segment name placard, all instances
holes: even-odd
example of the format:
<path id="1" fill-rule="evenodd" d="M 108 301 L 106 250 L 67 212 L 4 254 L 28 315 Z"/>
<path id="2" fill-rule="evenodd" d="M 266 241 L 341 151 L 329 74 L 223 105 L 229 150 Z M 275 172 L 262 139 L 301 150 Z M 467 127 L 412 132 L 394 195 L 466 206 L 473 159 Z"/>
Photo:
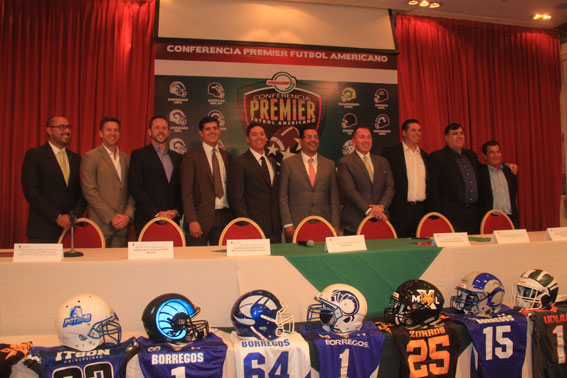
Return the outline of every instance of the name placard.
<path id="1" fill-rule="evenodd" d="M 327 237 L 325 243 L 325 251 L 332 253 L 348 252 L 357 251 L 362 251 L 367 250 L 364 235 L 354 235 L 350 236 Z"/>
<path id="2" fill-rule="evenodd" d="M 529 243 L 530 241 L 526 229 L 518 229 L 516 230 L 495 230 L 492 235 L 491 242 L 499 244 L 522 243 Z"/>
<path id="3" fill-rule="evenodd" d="M 174 257 L 173 248 L 173 241 L 156 241 L 152 242 L 128 242 L 128 259 L 170 259 Z"/>
<path id="4" fill-rule="evenodd" d="M 554 228 L 548 228 L 544 237 L 544 240 L 559 241 L 563 241 L 567 240 L 567 227 L 558 227 Z"/>
<path id="5" fill-rule="evenodd" d="M 240 239 L 238 240 L 227 240 L 227 256 L 231 257 L 234 256 L 265 256 L 271 254 L 270 243 L 270 239 Z"/>
<path id="6" fill-rule="evenodd" d="M 456 233 L 436 233 L 433 235 L 432 246 L 443 247 L 452 247 L 467 246 L 471 246 L 468 238 L 468 234 L 465 232 L 458 232 Z"/>
<path id="7" fill-rule="evenodd" d="M 13 262 L 61 262 L 63 258 L 63 245 L 56 243 L 35 244 L 29 243 L 31 244 L 14 244 Z"/>

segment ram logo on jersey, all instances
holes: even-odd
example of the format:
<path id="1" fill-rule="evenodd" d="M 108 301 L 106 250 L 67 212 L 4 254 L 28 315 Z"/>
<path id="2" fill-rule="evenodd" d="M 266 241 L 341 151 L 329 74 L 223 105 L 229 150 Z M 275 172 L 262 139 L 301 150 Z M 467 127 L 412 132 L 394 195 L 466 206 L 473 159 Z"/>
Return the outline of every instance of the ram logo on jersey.
<path id="1" fill-rule="evenodd" d="M 83 323 L 87 323 L 91 321 L 92 316 L 89 312 L 89 314 L 84 314 L 83 316 L 82 309 L 80 306 L 74 306 L 70 312 L 70 317 L 64 319 L 63 327 L 72 326 L 77 325 Z"/>

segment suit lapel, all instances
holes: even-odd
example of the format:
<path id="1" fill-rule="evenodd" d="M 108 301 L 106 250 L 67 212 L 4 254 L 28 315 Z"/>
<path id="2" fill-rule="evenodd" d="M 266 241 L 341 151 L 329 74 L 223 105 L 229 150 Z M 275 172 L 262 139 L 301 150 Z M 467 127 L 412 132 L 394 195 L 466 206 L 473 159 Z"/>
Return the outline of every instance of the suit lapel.
<path id="1" fill-rule="evenodd" d="M 363 174 L 363 175 L 370 185 L 372 185 L 368 171 L 364 163 L 356 151 L 352 153 L 353 155 L 353 159 L 355 164 Z M 371 160 L 373 164 L 374 172 L 374 177 L 376 177 L 376 164 L 374 164 L 374 162 L 372 158 L 372 154 L 371 156 Z"/>
<path id="2" fill-rule="evenodd" d="M 150 143 L 147 147 L 151 159 L 159 172 L 160 176 L 162 176 L 162 180 L 166 183 L 168 183 L 167 176 L 165 170 L 161 161 L 153 145 L 153 144 Z"/>
<path id="3" fill-rule="evenodd" d="M 49 143 L 45 143 L 47 144 L 43 146 L 47 155 L 47 160 L 49 165 L 51 165 L 51 169 L 53 172 L 57 172 L 57 174 L 64 187 L 67 187 L 64 176 L 58 161 Z M 69 180 L 71 180 L 71 175 L 72 171 L 71 166 L 71 158 L 67 152 L 69 159 L 69 167 L 70 173 Z"/>
<path id="4" fill-rule="evenodd" d="M 311 184 L 309 176 L 302 158 L 301 152 L 299 152 L 291 159 L 295 159 L 293 163 L 297 166 L 295 171 L 300 172 L 308 186 L 311 187 Z"/>
<path id="5" fill-rule="evenodd" d="M 403 143 L 400 143 L 400 147 L 398 150 L 398 157 L 401 167 L 402 177 L 405 181 L 406 185 L 405 185 L 407 188 L 407 168 L 405 159 L 405 155 Z"/>
<path id="6" fill-rule="evenodd" d="M 272 187 L 271 186 L 269 175 L 266 177 L 265 173 L 259 163 L 254 156 L 250 150 L 249 149 L 246 153 L 246 157 L 247 156 L 249 161 L 257 172 L 263 179 L 263 180 L 268 187 Z M 268 164 L 268 162 L 265 163 Z"/>

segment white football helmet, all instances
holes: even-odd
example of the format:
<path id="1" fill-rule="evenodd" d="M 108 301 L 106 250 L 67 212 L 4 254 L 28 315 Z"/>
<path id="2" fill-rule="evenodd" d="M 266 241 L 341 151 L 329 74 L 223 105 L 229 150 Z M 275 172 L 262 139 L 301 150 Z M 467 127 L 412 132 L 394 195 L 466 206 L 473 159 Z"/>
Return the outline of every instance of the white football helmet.
<path id="1" fill-rule="evenodd" d="M 487 316 L 498 311 L 501 307 L 505 292 L 504 287 L 500 280 L 495 276 L 489 273 L 479 272 L 471 272 L 463 277 L 460 283 L 456 286 L 457 294 L 451 298 L 451 307 L 460 312 L 477 316 Z"/>
<path id="2" fill-rule="evenodd" d="M 351 286 L 344 284 L 334 284 L 327 287 L 313 299 L 320 303 L 313 304 L 308 307 L 307 322 L 316 326 L 321 326 L 325 331 L 340 334 L 348 334 L 360 330 L 367 312 L 367 303 L 363 294 L 357 289 Z"/>
<path id="3" fill-rule="evenodd" d="M 558 284 L 553 275 L 546 271 L 539 269 L 532 269 L 523 273 L 514 285 L 514 289 L 512 295 L 512 299 L 515 307 L 521 309 L 549 309 L 557 299 L 558 291 Z"/>
<path id="4" fill-rule="evenodd" d="M 94 349 L 104 343 L 110 343 L 119 344 L 121 337 L 121 327 L 116 314 L 103 299 L 96 295 L 92 294 L 81 294 L 68 299 L 64 302 L 59 309 L 56 315 L 56 328 L 59 340 L 65 346 L 81 351 L 89 351 Z"/>

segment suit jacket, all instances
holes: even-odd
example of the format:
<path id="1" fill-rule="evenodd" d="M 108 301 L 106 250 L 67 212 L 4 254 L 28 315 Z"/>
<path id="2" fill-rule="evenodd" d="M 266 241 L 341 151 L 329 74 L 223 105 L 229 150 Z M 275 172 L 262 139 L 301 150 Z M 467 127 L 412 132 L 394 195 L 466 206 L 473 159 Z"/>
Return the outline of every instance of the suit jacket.
<path id="1" fill-rule="evenodd" d="M 345 231 L 356 232 L 360 223 L 365 217 L 370 204 L 382 204 L 386 210 L 389 206 L 394 194 L 394 183 L 392 174 L 387 160 L 380 156 L 370 154 L 374 169 L 374 177 L 372 182 L 362 160 L 355 151 L 352 153 L 341 158 L 338 162 L 337 180 L 344 197 L 344 205 L 341 214 L 341 225 Z"/>
<path id="2" fill-rule="evenodd" d="M 326 219 L 334 226 L 338 228 L 340 224 L 339 216 L 340 206 L 335 165 L 333 161 L 318 154 L 317 171 L 314 186 L 312 186 L 302 158 L 302 153 L 297 153 L 296 155 L 286 159 L 282 163 L 280 173 L 279 204 L 282 225 L 291 224 L 297 226 L 301 220 L 310 215 L 317 215 Z"/>
<path id="3" fill-rule="evenodd" d="M 484 216 L 485 213 L 493 209 L 493 197 L 489 171 L 487 165 L 480 164 L 479 169 L 479 191 L 481 211 L 481 216 Z M 516 204 L 517 186 L 517 177 L 513 174 L 508 166 L 503 165 L 503 172 L 507 181 L 510 201 L 512 210 L 511 218 L 515 226 L 519 228 L 519 216 Z"/>
<path id="4" fill-rule="evenodd" d="M 128 186 L 130 193 L 134 198 L 136 202 L 136 207 L 134 217 L 134 225 L 138 235 L 146 223 L 153 218 L 158 212 L 167 210 L 176 209 L 182 215 L 182 211 L 179 186 L 179 168 L 182 156 L 178 153 L 169 149 L 168 152 L 173 165 L 173 170 L 171 179 L 168 183 L 166 173 L 160 159 L 152 143 L 142 148 L 133 151 L 131 155 L 130 165 L 128 175 Z"/>
<path id="5" fill-rule="evenodd" d="M 188 224 L 195 221 L 199 222 L 203 233 L 208 233 L 211 229 L 214 221 L 215 199 L 215 192 L 213 178 L 209 163 L 202 145 L 197 148 L 189 151 L 184 154 L 181 165 L 181 183 L 182 199 L 185 218 L 184 224 Z M 227 182 L 232 159 L 229 153 L 225 150 L 219 148 L 227 174 Z M 226 186 L 228 191 L 228 181 Z M 224 194 L 228 197 L 228 193 Z"/>
<path id="6" fill-rule="evenodd" d="M 249 149 L 243 154 L 236 157 L 233 161 L 229 175 L 229 196 L 231 208 L 235 217 L 248 217 L 255 221 L 262 229 L 267 237 L 281 235 L 281 226 L 279 214 L 279 182 L 277 166 L 274 160 L 270 158 L 274 172 L 274 177 L 272 185 L 263 172 L 261 167 Z"/>
<path id="7" fill-rule="evenodd" d="M 61 214 L 67 214 L 72 210 L 77 217 L 82 216 L 85 208 L 85 202 L 81 192 L 79 177 L 80 155 L 67 149 L 66 152 L 68 157 L 70 174 L 69 179 L 69 185 L 66 184 L 63 174 L 51 147 L 48 143 L 42 146 L 28 150 L 25 155 L 22 167 L 22 186 L 24 195 L 30 206 L 26 233 L 28 237 L 47 242 L 56 242 L 63 230 L 56 223 L 57 217 Z"/>
<path id="8" fill-rule="evenodd" d="M 116 231 L 111 223 L 112 220 L 116 214 L 124 214 L 134 218 L 134 199 L 129 195 L 128 188 L 128 170 L 130 162 L 129 156 L 123 152 L 119 151 L 122 180 L 121 180 L 105 147 L 101 144 L 100 146 L 84 154 L 81 161 L 80 178 L 83 194 L 88 204 L 87 216 L 95 222 L 101 229 L 105 236 L 113 235 Z M 128 232 L 128 227 L 118 230 L 118 234 L 126 236 Z"/>
<path id="9" fill-rule="evenodd" d="M 383 157 L 388 160 L 393 176 L 395 187 L 395 192 L 390 205 L 389 211 L 392 222 L 401 221 L 409 211 L 409 206 L 407 201 L 408 189 L 407 167 L 406 166 L 404 151 L 402 143 L 401 142 L 392 146 L 385 148 L 382 153 Z M 426 178 L 427 176 L 427 164 L 428 154 L 420 148 L 420 154 L 426 167 Z"/>
<path id="10" fill-rule="evenodd" d="M 453 151 L 447 145 L 445 148 L 436 151 L 430 154 L 428 161 L 428 169 L 430 181 L 427 190 L 427 197 L 431 210 L 440 212 L 450 219 L 459 219 L 461 211 L 464 206 L 464 200 L 465 184 L 460 170 L 453 156 Z M 477 183 L 479 178 L 478 174 L 479 164 L 477 156 L 475 152 L 471 150 L 463 149 L 462 153 L 467 156 L 473 166 L 476 175 Z M 479 187 L 479 200 L 481 197 L 481 191 Z"/>

